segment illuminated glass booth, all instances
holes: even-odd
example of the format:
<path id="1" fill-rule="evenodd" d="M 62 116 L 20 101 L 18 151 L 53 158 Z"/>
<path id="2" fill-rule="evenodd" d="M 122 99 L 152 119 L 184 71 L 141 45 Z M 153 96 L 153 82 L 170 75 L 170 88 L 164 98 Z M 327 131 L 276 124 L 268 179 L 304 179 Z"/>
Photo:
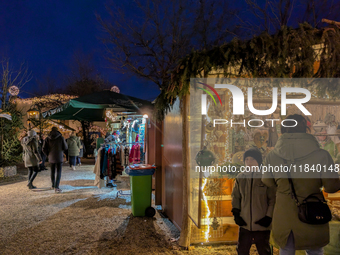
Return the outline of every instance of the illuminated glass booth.
<path id="1" fill-rule="evenodd" d="M 234 222 L 231 210 L 231 194 L 235 178 L 243 164 L 243 153 L 253 146 L 261 151 L 264 159 L 273 148 L 281 135 L 281 126 L 285 124 L 285 117 L 292 114 L 300 114 L 305 116 L 311 132 L 319 142 L 321 147 L 328 151 L 336 163 L 340 163 L 340 100 L 334 100 L 327 96 L 319 97 L 316 86 L 325 86 L 324 80 L 287 79 L 286 82 L 282 79 L 226 79 L 211 78 L 207 79 L 192 79 L 190 91 L 186 104 L 187 122 L 187 135 L 188 143 L 186 147 L 187 165 L 189 172 L 189 217 L 192 221 L 191 228 L 191 243 L 236 242 L 238 238 L 238 227 Z M 289 92 L 301 87 L 310 90 L 311 98 L 301 107 L 290 103 L 283 106 L 282 95 L 286 90 L 287 99 L 291 99 L 303 101 L 306 96 L 303 92 Z M 340 193 L 326 195 L 333 209 L 339 211 Z M 242 93 L 243 97 L 236 97 L 229 88 L 224 88 L 217 84 L 236 85 Z M 203 154 L 215 156 L 215 160 L 208 164 L 201 164 Z M 273 104 L 273 88 L 277 88 L 277 105 Z M 252 109 L 270 112 L 264 115 L 253 114 Z M 234 109 L 239 111 L 241 103 L 244 108 L 242 114 L 235 114 Z M 252 91 L 251 103 L 249 101 L 249 87 Z M 309 111 L 313 115 L 305 115 L 303 110 Z M 303 82 L 313 82 L 308 86 Z M 283 115 L 283 107 L 286 111 Z"/>

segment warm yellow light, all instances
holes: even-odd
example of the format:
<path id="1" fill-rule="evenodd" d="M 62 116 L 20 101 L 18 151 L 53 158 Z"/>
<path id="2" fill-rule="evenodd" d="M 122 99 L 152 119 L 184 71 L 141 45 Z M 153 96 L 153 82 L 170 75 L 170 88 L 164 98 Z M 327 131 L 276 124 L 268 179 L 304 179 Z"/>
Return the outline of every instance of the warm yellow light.
<path id="1" fill-rule="evenodd" d="M 143 118 L 148 118 L 148 116 L 149 115 L 145 114 L 144 113 Z"/>
<path id="2" fill-rule="evenodd" d="M 205 232 L 205 241 L 207 242 L 209 241 L 209 237 L 210 227 L 209 217 L 211 213 L 209 208 L 207 199 L 204 192 L 204 188 L 206 184 L 208 179 L 206 178 L 203 179 L 202 192 L 203 198 L 205 206 L 207 211 L 206 220 L 207 228 Z"/>

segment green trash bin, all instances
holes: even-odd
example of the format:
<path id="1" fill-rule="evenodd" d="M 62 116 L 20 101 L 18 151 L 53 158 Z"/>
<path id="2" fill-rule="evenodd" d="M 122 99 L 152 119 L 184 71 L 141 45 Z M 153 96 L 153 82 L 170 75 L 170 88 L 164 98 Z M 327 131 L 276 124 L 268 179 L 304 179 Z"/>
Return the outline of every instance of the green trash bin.
<path id="1" fill-rule="evenodd" d="M 152 176 L 156 168 L 150 168 L 140 169 L 134 170 L 133 167 L 138 168 L 135 164 L 126 168 L 126 173 L 130 175 L 131 197 L 132 212 L 133 216 L 145 216 L 152 217 L 156 214 L 155 208 L 151 207 L 152 185 Z"/>

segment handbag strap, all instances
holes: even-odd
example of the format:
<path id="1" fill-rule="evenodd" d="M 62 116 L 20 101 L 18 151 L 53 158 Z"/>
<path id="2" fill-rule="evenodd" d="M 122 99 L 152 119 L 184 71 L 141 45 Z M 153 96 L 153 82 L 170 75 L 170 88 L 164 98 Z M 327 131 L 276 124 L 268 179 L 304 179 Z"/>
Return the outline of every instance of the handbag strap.
<path id="1" fill-rule="evenodd" d="M 292 199 L 294 199 L 298 207 L 299 205 L 300 207 L 300 202 L 298 201 L 297 196 L 295 191 L 295 187 L 294 186 L 293 181 L 290 175 L 290 174 L 289 170 L 287 173 L 288 177 L 289 184 L 290 184 Z M 287 161 L 285 158 L 284 161 L 285 166 L 287 165 Z"/>
<path id="2" fill-rule="evenodd" d="M 291 188 L 292 194 L 291 192 L 292 198 L 293 199 L 294 199 L 297 205 L 298 206 L 302 205 L 301 204 L 298 199 L 296 194 L 295 189 L 292 178 L 291 178 L 289 170 L 287 173 L 288 177 L 288 180 Z M 321 202 L 325 203 L 326 201 L 324 197 L 322 195 L 323 199 L 319 199 L 316 195 L 320 194 L 319 193 L 315 193 L 310 195 L 304 200 L 304 202 L 307 198 L 312 197 L 313 197 L 320 201 Z M 287 160 L 284 159 L 284 164 L 287 165 Z"/>

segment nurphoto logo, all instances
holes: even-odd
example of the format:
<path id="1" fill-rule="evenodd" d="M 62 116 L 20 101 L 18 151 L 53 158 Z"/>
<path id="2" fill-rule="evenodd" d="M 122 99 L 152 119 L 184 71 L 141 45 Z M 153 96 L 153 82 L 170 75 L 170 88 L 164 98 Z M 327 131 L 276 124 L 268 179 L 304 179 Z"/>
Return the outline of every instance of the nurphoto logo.
<path id="1" fill-rule="evenodd" d="M 295 105 L 304 115 L 313 115 L 302 105 L 308 102 L 311 98 L 311 94 L 308 90 L 304 88 L 290 87 L 282 87 L 281 90 L 281 115 L 286 115 L 286 109 L 288 104 Z M 214 88 L 206 83 L 198 82 L 207 88 L 214 92 L 220 102 L 221 106 L 223 105 L 220 97 L 215 89 L 227 89 L 231 92 L 233 100 L 233 115 L 245 115 L 244 106 L 244 95 L 241 89 L 234 85 L 228 84 L 215 84 Z M 253 101 L 253 87 L 247 87 L 248 94 L 247 103 L 249 111 L 255 115 L 264 116 L 269 115 L 275 112 L 277 108 L 278 104 L 278 99 L 279 95 L 277 86 L 272 88 L 272 105 L 270 109 L 264 110 L 259 110 L 254 108 Z M 202 104 L 201 105 L 201 114 L 206 116 L 207 112 L 207 94 L 211 97 L 216 105 L 217 104 L 215 98 L 209 90 L 202 88 L 198 88 L 208 93 L 201 95 Z M 236 124 L 246 126 L 246 121 L 244 120 L 241 122 L 233 122 L 233 120 L 221 119 L 213 119 L 213 126 L 230 123 L 231 127 Z M 261 127 L 264 125 L 264 121 L 262 119 L 252 119 L 248 121 L 248 127 Z M 286 119 L 281 121 L 281 125 L 285 127 L 293 127 L 297 125 L 296 121 L 292 119 Z M 304 98 L 287 98 L 287 93 L 298 93 L 306 95 Z M 275 124 L 274 122 L 280 119 L 266 119 L 265 121 L 270 121 L 273 128 Z M 290 123 L 294 122 L 296 124 L 290 125 L 284 125 L 288 121 Z M 256 125 L 252 125 L 253 122 L 258 124 Z"/>
<path id="2" fill-rule="evenodd" d="M 281 89 L 281 115 L 286 115 L 286 108 L 287 104 L 292 104 L 296 105 L 301 112 L 306 115 L 312 115 L 302 104 L 308 102 L 311 98 L 311 93 L 307 89 L 303 88 L 295 88 L 291 87 L 289 88 L 285 87 Z M 243 93 L 241 89 L 234 85 L 228 84 L 215 84 L 215 88 L 224 88 L 229 89 L 232 94 L 233 102 L 233 115 L 244 115 L 244 97 Z M 267 110 L 258 110 L 254 108 L 252 96 L 253 96 L 252 87 L 248 87 L 248 107 L 250 111 L 254 114 L 263 116 L 273 114 L 277 108 L 278 102 L 278 88 L 273 87 L 273 98 L 272 107 Z M 213 96 L 207 89 L 199 88 L 207 93 L 202 95 L 202 116 L 207 114 L 207 94 L 208 94 L 211 96 L 216 105 L 216 101 Z M 301 93 L 307 96 L 304 98 L 291 98 L 289 99 L 286 97 L 287 93 Z M 211 89 L 217 96 L 222 107 L 222 102 L 218 94 L 215 89 L 211 86 L 204 83 L 200 83 Z"/>

